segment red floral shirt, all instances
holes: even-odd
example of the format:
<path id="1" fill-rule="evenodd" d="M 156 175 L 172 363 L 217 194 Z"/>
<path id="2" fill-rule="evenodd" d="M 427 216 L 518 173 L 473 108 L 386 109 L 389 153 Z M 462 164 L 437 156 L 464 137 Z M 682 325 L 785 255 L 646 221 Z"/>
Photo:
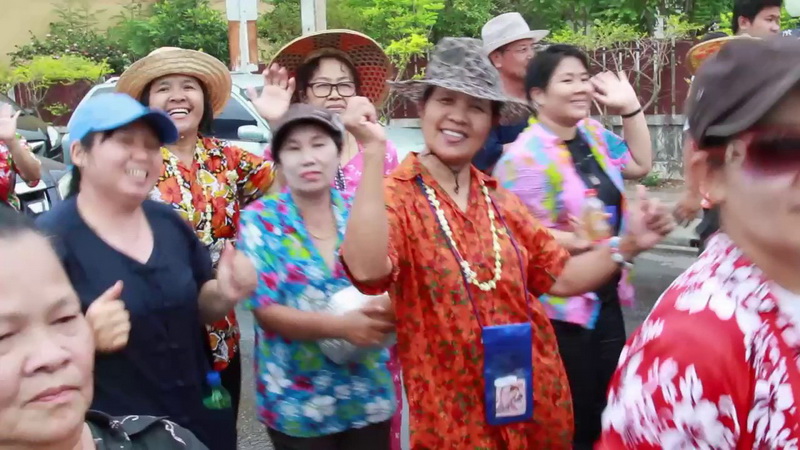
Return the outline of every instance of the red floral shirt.
<path id="1" fill-rule="evenodd" d="M 18 211 L 20 208 L 20 203 L 18 198 L 15 193 L 16 177 L 18 173 L 17 167 L 14 164 L 10 150 L 5 142 L 0 141 L 0 203 L 5 203 Z M 19 135 L 16 136 L 23 148 L 31 150 L 24 138 Z M 39 183 L 39 180 L 28 180 L 28 186 L 34 186 Z"/>
<path id="2" fill-rule="evenodd" d="M 718 234 L 712 238 L 700 259 L 678 278 L 662 296 L 644 323 L 629 339 L 610 387 L 608 405 L 603 415 L 603 434 L 598 449 L 800 449 L 800 369 L 800 317 L 797 310 L 798 296 L 786 297 L 780 288 L 769 282 L 761 272 L 725 234 Z"/>
<path id="3" fill-rule="evenodd" d="M 164 161 L 158 183 L 151 195 L 152 199 L 173 205 L 179 214 L 192 225 L 201 241 L 208 247 L 215 266 L 226 242 L 235 243 L 237 225 L 241 207 L 264 195 L 273 182 L 274 176 L 273 164 L 258 156 L 214 138 L 199 138 L 192 167 L 187 167 L 172 153 L 166 148 L 161 149 Z M 232 310 L 229 316 L 209 327 L 209 336 L 215 362 L 215 370 L 223 370 L 238 350 L 239 332 L 235 314 Z"/>
<path id="4" fill-rule="evenodd" d="M 515 195 L 498 186 L 496 181 L 473 168 L 467 210 L 463 213 L 411 153 L 388 178 L 385 193 L 389 222 L 393 273 L 385 282 L 366 285 L 355 282 L 359 289 L 372 294 L 389 291 L 397 318 L 397 351 L 402 368 L 410 415 L 412 449 L 506 450 L 541 449 L 566 450 L 572 447 L 573 417 L 569 385 L 559 356 L 555 334 L 542 304 L 533 297 L 548 291 L 569 257 Z M 464 289 L 470 289 L 484 325 L 499 325 L 531 321 L 533 332 L 534 417 L 531 421 L 492 427 L 486 423 L 484 403 L 483 356 L 480 327 Z M 505 227 L 499 224 L 502 265 L 502 275 L 494 290 L 486 292 L 464 284 L 459 267 L 426 197 L 415 180 L 417 176 L 436 191 L 458 249 L 475 270 L 479 280 L 491 279 L 494 257 L 487 207 L 478 180 L 486 185 L 520 251 L 522 262 L 518 258 Z M 526 300 L 532 304 L 533 318 L 528 315 Z"/>

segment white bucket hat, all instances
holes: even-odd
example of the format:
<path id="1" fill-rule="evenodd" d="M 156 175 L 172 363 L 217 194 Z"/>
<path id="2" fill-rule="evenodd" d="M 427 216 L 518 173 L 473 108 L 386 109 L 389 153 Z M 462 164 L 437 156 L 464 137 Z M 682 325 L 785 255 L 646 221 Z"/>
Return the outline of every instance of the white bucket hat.
<path id="1" fill-rule="evenodd" d="M 507 44 L 520 40 L 528 39 L 532 39 L 536 42 L 540 41 L 549 34 L 549 30 L 531 30 L 529 26 L 520 13 L 514 12 L 510 12 L 494 17 L 485 24 L 482 29 L 482 38 L 484 45 L 484 50 L 488 54 Z"/>

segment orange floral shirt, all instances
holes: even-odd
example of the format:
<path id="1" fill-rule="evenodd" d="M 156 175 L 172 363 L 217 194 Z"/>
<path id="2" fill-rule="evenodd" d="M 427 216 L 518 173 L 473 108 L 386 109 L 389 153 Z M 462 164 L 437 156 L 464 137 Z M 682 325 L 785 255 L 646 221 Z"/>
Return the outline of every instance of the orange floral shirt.
<path id="1" fill-rule="evenodd" d="M 573 418 L 569 386 L 560 357 L 554 332 L 542 305 L 533 297 L 548 291 L 570 256 L 557 244 L 551 234 L 537 222 L 514 195 L 497 186 L 497 182 L 473 168 L 467 211 L 462 212 L 412 153 L 387 179 L 385 193 L 391 233 L 390 254 L 394 270 L 388 279 L 376 284 L 355 283 L 360 290 L 374 294 L 389 290 L 397 317 L 398 351 L 409 405 L 412 449 L 568 449 L 572 448 Z M 448 221 L 458 249 L 475 271 L 480 282 L 493 277 L 494 258 L 487 207 L 478 180 L 483 180 L 518 246 L 523 260 L 521 264 L 507 233 L 499 220 L 502 266 L 502 277 L 494 290 L 486 292 L 469 285 L 481 320 L 486 326 L 527 322 L 529 318 L 526 306 L 526 295 L 532 304 L 534 413 L 534 420 L 503 426 L 491 426 L 486 423 L 484 403 L 483 352 L 480 336 L 480 326 L 474 315 L 459 268 L 426 198 L 416 180 L 417 175 L 435 191 Z M 523 285 L 522 267 L 526 272 L 527 286 Z"/>
<path id="2" fill-rule="evenodd" d="M 162 148 L 163 163 L 159 180 L 150 197 L 154 200 L 169 204 L 196 230 L 198 237 L 209 249 L 215 267 L 219 259 L 220 253 L 226 242 L 235 243 L 236 233 L 240 210 L 243 206 L 265 194 L 274 180 L 273 164 L 256 155 L 216 139 L 202 137 L 198 139 L 193 166 L 187 167 L 166 148 Z M 238 350 L 239 332 L 235 314 L 233 310 L 226 318 L 208 327 L 210 342 L 214 356 L 215 370 L 223 370 Z"/>

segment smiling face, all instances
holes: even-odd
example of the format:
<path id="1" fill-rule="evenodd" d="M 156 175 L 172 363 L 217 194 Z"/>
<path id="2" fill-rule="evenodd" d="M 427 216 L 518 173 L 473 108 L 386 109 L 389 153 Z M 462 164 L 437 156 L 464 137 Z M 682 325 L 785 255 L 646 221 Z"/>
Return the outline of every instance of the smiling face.
<path id="1" fill-rule="evenodd" d="M 483 145 L 493 124 L 493 106 L 490 100 L 476 98 L 463 93 L 439 87 L 434 87 L 429 96 L 419 108 L 420 121 L 426 147 L 445 164 L 453 168 L 460 167 L 470 163 L 473 157 Z"/>
<path id="2" fill-rule="evenodd" d="M 331 133 L 320 125 L 312 123 L 301 123 L 291 126 L 282 142 L 279 154 L 281 172 L 285 178 L 286 184 L 292 191 L 308 195 L 329 191 L 337 172 L 339 152 Z"/>
<path id="3" fill-rule="evenodd" d="M 54 252 L 45 238 L 28 231 L 11 237 L 0 237 L 0 287 L 0 355 L 0 448 L 29 448 L 48 447 L 63 441 L 73 441 L 83 429 L 84 417 L 92 401 L 94 346 L 89 326 L 81 311 L 78 298 Z"/>
<path id="4" fill-rule="evenodd" d="M 577 57 L 565 56 L 557 65 L 544 89 L 538 88 L 531 89 L 530 95 L 540 117 L 543 116 L 566 126 L 573 126 L 579 121 L 589 116 L 594 90 L 590 80 L 588 69 Z"/>
<path id="5" fill-rule="evenodd" d="M 146 122 L 138 121 L 108 133 L 99 133 L 94 135 L 89 148 L 85 147 L 83 143 L 74 143 L 72 147 L 72 158 L 75 165 L 81 169 L 81 189 L 86 185 L 90 185 L 99 192 L 123 202 L 138 205 L 146 199 L 159 177 L 162 163 L 161 144 L 154 130 Z"/>
<path id="6" fill-rule="evenodd" d="M 197 134 L 205 112 L 205 97 L 201 83 L 195 78 L 182 75 L 169 75 L 155 80 L 150 84 L 146 104 L 151 107 L 163 110 L 169 114 L 181 135 L 188 135 Z"/>
<path id="7" fill-rule="evenodd" d="M 528 64 L 535 54 L 535 41 L 532 39 L 524 39 L 510 43 L 495 51 L 489 56 L 493 64 L 504 77 L 513 79 L 522 82 L 525 76 Z"/>
<path id="8" fill-rule="evenodd" d="M 337 58 L 331 57 L 321 57 L 318 62 L 318 66 L 311 76 L 302 96 L 305 103 L 340 114 L 346 109 L 348 99 L 357 94 L 357 81 L 354 74 L 347 64 Z"/>

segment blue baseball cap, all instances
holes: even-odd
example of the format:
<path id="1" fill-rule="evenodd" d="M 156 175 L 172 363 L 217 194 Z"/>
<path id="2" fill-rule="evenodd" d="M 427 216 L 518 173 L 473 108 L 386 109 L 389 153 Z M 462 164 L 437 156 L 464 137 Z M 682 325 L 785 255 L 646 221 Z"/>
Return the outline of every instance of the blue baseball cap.
<path id="1" fill-rule="evenodd" d="M 139 120 L 144 120 L 153 128 L 162 144 L 170 144 L 176 142 L 179 136 L 177 128 L 170 117 L 165 112 L 144 106 L 138 101 L 126 94 L 118 93 L 107 93 L 98 95 L 89 99 L 75 111 L 68 126 L 69 142 L 64 143 L 64 148 L 69 149 L 72 143 L 78 141 L 91 133 L 109 131 L 120 128 Z"/>

